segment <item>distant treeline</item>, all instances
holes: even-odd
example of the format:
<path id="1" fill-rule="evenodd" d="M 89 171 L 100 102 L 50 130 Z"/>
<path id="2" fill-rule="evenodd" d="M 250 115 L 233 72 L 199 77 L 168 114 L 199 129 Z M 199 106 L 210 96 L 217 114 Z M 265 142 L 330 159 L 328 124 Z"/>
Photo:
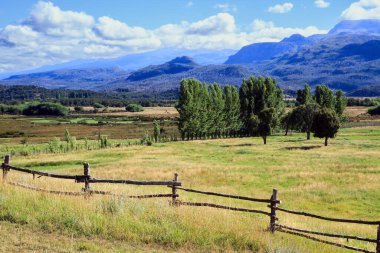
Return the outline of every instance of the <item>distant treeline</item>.
<path id="1" fill-rule="evenodd" d="M 25 103 L 21 104 L 13 105 L 0 104 L 0 114 L 20 114 L 28 116 L 41 115 L 45 115 L 64 116 L 68 115 L 68 108 L 62 105 L 57 103 L 45 102 L 40 103 L 38 102 L 35 102 L 31 103 Z"/>
<path id="2" fill-rule="evenodd" d="M 243 82 L 239 90 L 234 86 L 227 85 L 223 87 L 218 84 L 212 84 L 208 86 L 196 79 L 185 79 L 181 81 L 179 101 L 177 107 L 180 115 L 179 124 L 179 129 L 182 139 L 198 139 L 243 136 L 262 136 L 265 145 L 268 136 L 281 127 L 287 130 L 292 129 L 308 133 L 306 138 L 310 139 L 310 132 L 313 132 L 315 137 L 325 138 L 325 146 L 328 138 L 334 138 L 340 126 L 340 120 L 344 119 L 343 112 L 347 101 L 342 91 L 337 91 L 335 97 L 333 91 L 324 85 L 317 85 L 315 95 L 311 95 L 311 88 L 306 84 L 305 89 L 297 91 L 297 108 L 285 114 L 285 107 L 283 91 L 277 85 L 275 80 L 269 77 L 265 78 L 253 76 Z"/>
<path id="3" fill-rule="evenodd" d="M 348 98 L 347 101 L 347 106 L 373 106 L 380 105 L 380 98 Z"/>
<path id="4" fill-rule="evenodd" d="M 167 106 L 174 105 L 175 101 L 163 101 L 155 99 L 129 99 L 125 92 L 123 90 L 119 90 L 116 92 L 103 92 L 103 93 L 86 90 L 76 90 L 54 89 L 48 89 L 36 86 L 30 85 L 2 86 L 0 84 L 0 102 L 6 104 L 15 105 L 25 101 L 39 101 L 59 103 L 65 106 L 92 106 L 97 103 L 105 106 L 106 107 L 125 107 L 132 101 L 140 104 L 143 106 Z"/>

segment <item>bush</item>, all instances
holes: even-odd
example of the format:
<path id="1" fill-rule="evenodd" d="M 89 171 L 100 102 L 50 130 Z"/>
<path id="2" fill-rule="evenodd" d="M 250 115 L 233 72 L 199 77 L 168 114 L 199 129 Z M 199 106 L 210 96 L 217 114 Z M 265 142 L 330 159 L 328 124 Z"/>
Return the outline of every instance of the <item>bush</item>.
<path id="1" fill-rule="evenodd" d="M 102 104 L 98 103 L 94 103 L 93 107 L 95 108 L 99 108 L 97 109 L 102 108 L 105 106 Z"/>
<path id="2" fill-rule="evenodd" d="M 100 136 L 99 137 L 99 146 L 101 149 L 106 148 L 110 145 L 109 141 L 107 136 L 103 135 L 102 135 Z"/>
<path id="3" fill-rule="evenodd" d="M 140 141 L 141 145 L 145 145 L 150 146 L 153 144 L 152 138 L 150 137 L 148 133 L 145 133 L 143 137 Z"/>
<path id="4" fill-rule="evenodd" d="M 83 112 L 84 110 L 85 109 L 81 106 L 75 106 L 74 109 L 76 112 Z"/>
<path id="5" fill-rule="evenodd" d="M 0 104 L 0 114 L 22 114 L 23 108 L 24 110 L 23 105 L 12 105 Z"/>
<path id="6" fill-rule="evenodd" d="M 135 104 L 131 103 L 132 104 L 128 104 L 126 107 L 126 111 L 131 112 L 140 112 L 144 111 L 144 108 L 140 105 L 139 104 Z"/>
<path id="7" fill-rule="evenodd" d="M 45 102 L 46 103 L 31 104 L 26 107 L 23 111 L 23 114 L 28 116 L 39 115 L 47 115 L 60 116 L 64 116 L 68 115 L 68 109 L 60 104 L 55 103 Z"/>
<path id="8" fill-rule="evenodd" d="M 371 115 L 380 115 L 380 105 L 379 105 L 375 107 L 373 107 L 368 109 L 368 113 Z"/>

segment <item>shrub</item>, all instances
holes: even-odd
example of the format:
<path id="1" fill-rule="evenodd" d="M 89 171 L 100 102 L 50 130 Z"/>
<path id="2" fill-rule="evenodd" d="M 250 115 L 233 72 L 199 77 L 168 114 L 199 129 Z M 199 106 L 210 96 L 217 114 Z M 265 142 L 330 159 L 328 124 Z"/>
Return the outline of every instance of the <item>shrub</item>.
<path id="1" fill-rule="evenodd" d="M 85 109 L 81 106 L 75 106 L 74 109 L 74 111 L 79 112 L 83 112 L 84 110 Z"/>
<path id="2" fill-rule="evenodd" d="M 31 104 L 29 105 L 23 110 L 23 114 L 28 116 L 39 115 L 47 115 L 60 116 L 64 116 L 68 115 L 68 109 L 60 104 L 47 102 L 43 102 L 45 103 Z"/>
<path id="3" fill-rule="evenodd" d="M 141 140 L 141 144 L 144 145 L 151 146 L 153 143 L 152 139 L 149 135 L 148 133 L 145 133 L 142 139 Z"/>
<path id="4" fill-rule="evenodd" d="M 100 148 L 107 148 L 110 144 L 107 136 L 103 135 L 102 134 L 99 138 L 99 142 Z"/>
<path id="5" fill-rule="evenodd" d="M 155 142 L 159 142 L 161 131 L 160 126 L 160 122 L 155 120 L 154 121 L 153 123 L 154 127 L 154 140 Z"/>
<path id="6" fill-rule="evenodd" d="M 128 104 L 126 107 L 126 111 L 131 112 L 140 112 L 144 111 L 144 108 L 140 105 L 139 104 L 135 104 L 131 103 L 132 104 Z"/>
<path id="7" fill-rule="evenodd" d="M 23 108 L 23 106 L 21 105 L 12 105 L 0 104 L 0 114 L 22 114 Z"/>
<path id="8" fill-rule="evenodd" d="M 368 109 L 368 113 L 371 115 L 380 115 L 380 105 L 379 105 L 375 107 L 373 107 Z"/>
<path id="9" fill-rule="evenodd" d="M 93 107 L 96 108 L 102 108 L 105 106 L 102 104 L 98 103 L 94 103 Z"/>

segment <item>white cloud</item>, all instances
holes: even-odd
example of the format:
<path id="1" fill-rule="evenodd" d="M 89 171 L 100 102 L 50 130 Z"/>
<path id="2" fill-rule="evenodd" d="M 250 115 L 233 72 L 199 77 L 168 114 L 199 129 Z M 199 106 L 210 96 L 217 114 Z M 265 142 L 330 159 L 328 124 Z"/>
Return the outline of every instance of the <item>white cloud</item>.
<path id="1" fill-rule="evenodd" d="M 94 22 L 93 17 L 81 12 L 66 11 L 62 11 L 59 7 L 55 6 L 50 2 L 41 2 L 43 1 L 37 3 L 31 13 L 31 16 L 25 22 L 25 24 L 30 25 L 34 30 L 45 33 L 49 35 L 58 36 L 62 36 L 81 37 L 84 33 L 88 33 L 90 29 Z"/>
<path id="2" fill-rule="evenodd" d="M 325 0 L 315 0 L 314 3 L 316 7 L 321 8 L 328 8 L 330 6 L 330 2 L 329 2 Z"/>
<path id="3" fill-rule="evenodd" d="M 156 37 L 160 38 L 161 42 L 164 47 L 177 47 L 190 49 L 199 48 L 215 49 L 238 48 L 248 43 L 244 36 L 241 36 L 236 30 L 235 20 L 233 16 L 227 13 L 221 13 L 193 23 L 183 22 L 179 24 L 170 24 L 164 25 L 155 30 L 154 33 Z"/>
<path id="4" fill-rule="evenodd" d="M 224 12 L 191 23 L 184 21 L 173 24 L 166 24 L 154 29 L 148 29 L 141 27 L 131 26 L 118 20 L 105 16 L 96 19 L 86 13 L 62 10 L 50 2 L 38 2 L 28 17 L 18 24 L 8 25 L 0 29 L 0 72 L 11 71 L 17 71 L 79 59 L 102 58 L 109 58 L 167 47 L 193 49 L 238 49 L 248 44 L 265 41 L 278 41 L 294 33 L 305 35 L 324 32 L 313 26 L 302 28 L 277 27 L 274 23 L 261 20 L 255 20 L 250 30 L 245 32 L 239 31 L 236 25 L 234 15 Z"/>
<path id="5" fill-rule="evenodd" d="M 235 29 L 235 21 L 233 16 L 227 13 L 220 13 L 214 16 L 211 16 L 205 19 L 194 23 L 190 25 L 187 32 L 190 34 L 195 34 L 208 35 L 218 33 L 229 33 L 234 31 Z"/>
<path id="6" fill-rule="evenodd" d="M 232 5 L 227 3 L 218 3 L 220 4 L 216 4 L 215 3 L 214 8 L 219 9 L 224 12 L 237 12 L 237 7 L 236 5 Z"/>
<path id="7" fill-rule="evenodd" d="M 300 34 L 304 36 L 309 36 L 315 34 L 323 34 L 328 32 L 325 30 L 321 30 L 314 26 L 309 26 L 305 28 L 292 28 L 274 26 L 276 25 L 272 22 L 257 19 L 252 22 L 253 32 L 250 34 L 251 38 L 249 39 L 259 42 L 270 41 L 275 42 L 280 40 L 293 34 Z"/>
<path id="8" fill-rule="evenodd" d="M 29 26 L 19 25 L 8 25 L 0 32 L 0 36 L 7 41 L 14 44 L 19 45 L 24 45 L 28 46 L 35 45 L 35 42 L 38 36 L 38 33 L 32 30 Z"/>
<path id="9" fill-rule="evenodd" d="M 274 5 L 275 6 L 271 6 L 268 8 L 268 12 L 275 13 L 285 13 L 290 12 L 293 8 L 294 7 L 292 3 L 290 2 L 286 2 L 286 3 Z"/>
<path id="10" fill-rule="evenodd" d="M 342 12 L 341 17 L 344 19 L 352 20 L 367 19 L 380 19 L 380 1 L 378 0 L 360 0 L 356 2 L 351 4 L 347 9 Z"/>
<path id="11" fill-rule="evenodd" d="M 144 28 L 138 27 L 130 27 L 126 24 L 117 20 L 111 18 L 106 16 L 105 16 L 98 18 L 98 22 L 95 26 L 95 29 L 99 34 L 101 36 L 105 38 L 105 39 L 116 40 L 120 40 L 127 39 L 125 40 L 136 38 L 149 38 L 150 36 L 149 32 L 147 32 Z"/>

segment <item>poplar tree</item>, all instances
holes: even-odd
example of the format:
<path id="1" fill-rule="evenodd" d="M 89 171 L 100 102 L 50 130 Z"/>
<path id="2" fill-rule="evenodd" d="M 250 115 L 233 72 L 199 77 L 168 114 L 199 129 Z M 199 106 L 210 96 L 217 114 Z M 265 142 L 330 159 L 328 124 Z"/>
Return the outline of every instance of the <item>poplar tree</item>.
<path id="1" fill-rule="evenodd" d="M 315 95 L 316 101 L 321 107 L 335 110 L 335 98 L 332 90 L 330 89 L 325 85 L 318 85 L 316 86 Z"/>
<path id="2" fill-rule="evenodd" d="M 226 134 L 231 137 L 231 136 L 235 136 L 238 131 L 240 131 L 242 124 L 240 120 L 240 103 L 239 94 L 237 89 L 235 86 L 227 85 L 224 87 L 225 105 L 224 114 L 225 130 Z"/>
<path id="3" fill-rule="evenodd" d="M 176 108 L 178 111 L 180 116 L 179 119 L 179 130 L 181 134 L 182 139 L 188 139 L 194 136 L 194 130 L 196 127 L 196 116 L 197 118 L 196 112 L 197 108 L 196 107 L 196 102 L 194 98 L 197 88 L 199 81 L 194 79 L 182 79 L 180 86 L 180 97 Z"/>
<path id="4" fill-rule="evenodd" d="M 225 104 L 223 91 L 220 85 L 216 84 L 213 84 L 209 86 L 210 107 L 209 106 L 210 114 L 210 124 L 211 122 L 210 133 L 213 138 L 220 137 L 225 131 L 225 125 L 224 116 Z"/>
<path id="5" fill-rule="evenodd" d="M 336 93 L 336 97 L 335 110 L 338 116 L 341 118 L 347 105 L 347 100 L 343 92 L 344 91 L 338 90 Z"/>
<path id="6" fill-rule="evenodd" d="M 244 80 L 239 92 L 240 97 L 241 109 L 241 119 L 243 123 L 244 132 L 253 135 L 255 135 L 259 133 L 253 128 L 258 127 L 260 119 L 259 114 L 265 109 L 269 108 L 273 108 L 274 112 L 272 125 L 275 126 L 279 123 L 280 118 L 284 111 L 283 93 L 281 89 L 277 87 L 275 80 L 268 77 L 264 79 L 262 76 L 257 78 L 252 76 L 248 80 Z"/>
<path id="7" fill-rule="evenodd" d="M 297 94 L 296 101 L 297 101 L 299 105 L 305 105 L 311 103 L 313 99 L 311 92 L 311 89 L 309 85 L 307 84 L 305 84 L 304 89 L 300 90 L 297 90 Z"/>
<path id="8" fill-rule="evenodd" d="M 208 88 L 206 84 L 202 83 L 200 86 L 199 92 L 197 96 L 198 114 L 198 120 L 199 124 L 198 129 L 198 137 L 203 138 L 204 138 L 209 135 L 210 127 L 211 123 L 209 119 L 210 115 L 209 106 L 210 108 L 210 100 Z"/>

